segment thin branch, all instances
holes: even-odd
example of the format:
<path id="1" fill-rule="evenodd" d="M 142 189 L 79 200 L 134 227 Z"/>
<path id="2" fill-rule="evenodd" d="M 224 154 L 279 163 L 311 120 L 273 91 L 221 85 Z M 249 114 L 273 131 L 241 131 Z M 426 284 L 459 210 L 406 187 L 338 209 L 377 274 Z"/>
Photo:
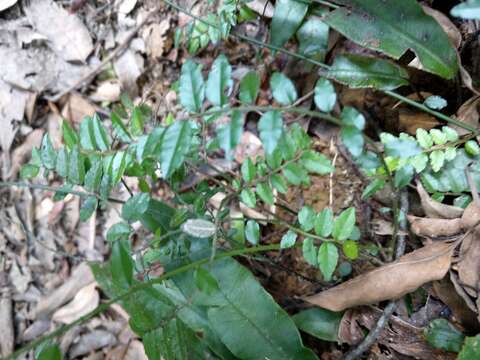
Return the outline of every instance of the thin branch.
<path id="1" fill-rule="evenodd" d="M 103 200 L 100 195 L 94 193 L 82 191 L 73 190 L 69 190 L 61 187 L 55 187 L 47 185 L 39 184 L 34 184 L 23 182 L 3 181 L 5 182 L 0 182 L 0 187 L 13 187 L 13 186 L 29 188 L 55 192 L 69 194 L 80 197 L 80 198 L 95 197 L 100 200 Z M 110 202 L 115 203 L 124 204 L 125 201 L 118 199 L 109 197 L 107 200 Z"/>

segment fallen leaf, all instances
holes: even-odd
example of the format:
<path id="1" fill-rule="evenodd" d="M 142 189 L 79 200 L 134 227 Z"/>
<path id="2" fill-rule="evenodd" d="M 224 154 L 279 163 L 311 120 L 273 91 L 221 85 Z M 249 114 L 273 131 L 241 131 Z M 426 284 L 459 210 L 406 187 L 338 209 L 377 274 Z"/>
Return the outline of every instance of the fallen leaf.
<path id="1" fill-rule="evenodd" d="M 443 204 L 432 199 L 425 189 L 419 180 L 417 183 L 417 191 L 421 199 L 421 203 L 424 210 L 426 214 L 429 218 L 438 218 L 453 219 L 461 217 L 465 209 L 459 207 Z"/>
<path id="2" fill-rule="evenodd" d="M 105 349 L 110 347 L 116 344 L 117 340 L 115 336 L 110 332 L 105 330 L 93 330 L 93 331 L 81 336 L 73 345 L 69 351 L 69 357 L 74 358 L 88 354 L 98 349 Z"/>
<path id="3" fill-rule="evenodd" d="M 138 87 L 136 82 L 139 76 L 141 75 L 143 66 L 139 66 L 139 61 L 136 56 L 134 51 L 128 49 L 119 57 L 118 57 L 114 63 L 114 69 L 122 85 L 122 89 L 128 93 L 131 97 L 135 97 L 138 93 Z"/>
<path id="4" fill-rule="evenodd" d="M 96 111 L 96 107 L 89 101 L 82 96 L 75 93 L 71 93 L 68 97 L 67 101 L 62 109 L 61 113 L 63 118 L 71 121 L 69 122 L 74 124 L 79 125 L 85 116 L 92 116 Z"/>
<path id="5" fill-rule="evenodd" d="M 60 308 L 52 314 L 52 320 L 58 322 L 67 324 L 72 322 L 78 319 L 84 315 L 92 311 L 98 306 L 99 302 L 99 294 L 96 288 L 96 283 L 92 283 L 79 290 L 71 302 Z"/>
<path id="6" fill-rule="evenodd" d="M 398 114 L 398 130 L 402 132 L 406 132 L 412 135 L 416 135 L 416 130 L 420 128 L 428 130 L 440 125 L 436 118 L 429 114 L 424 112 L 418 112 L 410 109 L 404 108 L 400 108 Z"/>
<path id="7" fill-rule="evenodd" d="M 164 54 L 165 48 L 166 34 L 170 27 L 170 19 L 165 19 L 158 23 L 153 24 L 146 28 L 146 30 L 143 35 L 146 46 L 147 55 L 148 54 L 154 58 L 159 58 Z"/>
<path id="8" fill-rule="evenodd" d="M 99 83 L 94 93 L 91 94 L 90 98 L 94 101 L 101 102 L 105 101 L 110 102 L 114 102 L 119 100 L 121 93 L 121 88 L 119 80 L 109 80 Z"/>
<path id="9" fill-rule="evenodd" d="M 433 288 L 437 297 L 450 308 L 455 319 L 461 323 L 463 327 L 467 329 L 468 331 L 477 333 L 480 329 L 480 325 L 476 317 L 476 313 L 470 309 L 460 295 L 455 290 L 454 286 L 449 278 L 446 277 L 438 281 L 433 281 Z"/>
<path id="10" fill-rule="evenodd" d="M 115 3 L 115 7 L 117 8 L 119 13 L 126 15 L 130 13 L 134 8 L 136 6 L 137 0 L 117 0 Z"/>
<path id="11" fill-rule="evenodd" d="M 15 137 L 18 127 L 17 122 L 20 122 L 23 118 L 25 110 L 28 93 L 24 91 L 18 90 L 1 80 L 0 81 L 0 125 L 2 129 L 0 132 L 0 146 L 5 153 L 8 153 Z"/>
<path id="12" fill-rule="evenodd" d="M 417 235 L 432 238 L 443 236 L 451 236 L 456 235 L 461 233 L 463 229 L 463 222 L 461 218 L 453 219 L 441 219 L 427 218 L 417 217 L 412 215 L 408 215 L 407 217 L 410 223 L 412 232 Z"/>
<path id="13" fill-rule="evenodd" d="M 271 0 L 253 0 L 255 1 L 250 1 L 245 4 L 246 6 L 260 15 L 261 15 L 267 18 L 272 18 L 274 13 L 274 7 L 270 1 Z"/>
<path id="14" fill-rule="evenodd" d="M 461 245 L 459 255 L 459 260 L 456 265 L 461 285 L 468 294 L 473 297 L 477 297 L 480 278 L 480 240 L 478 231 L 473 231 L 466 236 Z"/>
<path id="15" fill-rule="evenodd" d="M 254 159 L 258 156 L 263 156 L 263 149 L 261 140 L 255 135 L 249 131 L 245 131 L 242 135 L 239 143 L 235 149 L 234 156 L 235 160 L 240 164 L 244 162 L 246 158 L 250 158 Z"/>
<path id="16" fill-rule="evenodd" d="M 450 268 L 454 243 L 444 242 L 434 242 L 403 256 L 395 262 L 378 268 L 332 288 L 304 299 L 310 303 L 332 311 L 340 311 L 355 306 L 371 304 L 390 299 L 397 299 L 415 290 L 427 282 L 443 278 Z"/>
<path id="17" fill-rule="evenodd" d="M 40 300 L 32 311 L 32 319 L 43 315 L 48 314 L 73 298 L 78 292 L 82 288 L 94 282 L 94 278 L 89 266 L 85 263 L 83 263 L 73 270 L 72 274 L 62 285 Z"/>
<path id="18" fill-rule="evenodd" d="M 93 50 L 93 44 L 88 30 L 79 18 L 75 14 L 71 14 L 67 11 L 51 0 L 37 0 L 32 2 L 25 9 L 27 17 L 32 26 L 40 33 L 48 38 L 49 42 L 56 53 L 66 61 L 85 62 L 88 56 Z"/>
<path id="19" fill-rule="evenodd" d="M 2 11 L 16 4 L 18 0 L 0 0 L 0 11 Z"/>
<path id="20" fill-rule="evenodd" d="M 477 127 L 479 126 L 479 113 L 478 108 L 480 101 L 480 96 L 474 96 L 468 100 L 458 109 L 455 117 L 457 120 L 472 126 Z M 453 125 L 452 128 L 454 128 L 460 135 L 464 135 L 469 133 L 469 131 L 460 127 Z"/>

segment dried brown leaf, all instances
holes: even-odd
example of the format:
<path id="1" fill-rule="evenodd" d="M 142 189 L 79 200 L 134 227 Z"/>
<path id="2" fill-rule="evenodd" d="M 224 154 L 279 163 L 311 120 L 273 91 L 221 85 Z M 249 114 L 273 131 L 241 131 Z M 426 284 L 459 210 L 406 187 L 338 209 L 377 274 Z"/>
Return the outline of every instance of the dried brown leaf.
<path id="1" fill-rule="evenodd" d="M 83 262 L 72 272 L 72 276 L 67 280 L 58 288 L 40 300 L 37 304 L 32 314 L 34 318 L 51 312 L 73 298 L 79 290 L 93 282 L 94 278 L 89 266 Z"/>
<path id="2" fill-rule="evenodd" d="M 460 121 L 467 124 L 475 127 L 479 127 L 479 113 L 478 108 L 480 101 L 480 96 L 474 96 L 468 100 L 463 104 L 461 106 L 457 111 L 455 118 Z M 457 126 L 452 126 L 460 135 L 464 135 L 470 132 L 464 129 Z"/>
<path id="3" fill-rule="evenodd" d="M 424 210 L 426 214 L 429 218 L 438 218 L 453 219 L 461 217 L 465 209 L 458 207 L 444 204 L 436 201 L 432 199 L 424 188 L 420 180 L 417 183 L 417 191 L 421 199 L 421 203 Z"/>
<path id="4" fill-rule="evenodd" d="M 460 283 L 466 292 L 471 296 L 476 297 L 478 292 L 478 288 L 480 280 L 480 240 L 478 232 L 475 231 L 468 234 L 461 244 L 459 257 L 460 259 L 456 265 L 458 272 Z"/>
<path id="5" fill-rule="evenodd" d="M 11 160 L 12 165 L 8 174 L 7 175 L 7 179 L 11 179 L 15 178 L 22 165 L 27 161 L 31 154 L 33 147 L 38 147 L 40 146 L 44 131 L 41 129 L 35 129 L 28 135 L 23 143 L 19 146 L 13 150 Z"/>
<path id="6" fill-rule="evenodd" d="M 25 9 L 26 14 L 29 21 L 38 32 L 47 37 L 54 51 L 66 61 L 81 62 L 85 62 L 88 56 L 93 50 L 93 44 L 88 30 L 82 22 L 80 18 L 64 9 L 51 0 L 37 0 L 32 2 Z"/>
<path id="7" fill-rule="evenodd" d="M 72 322 L 78 319 L 84 315 L 92 311 L 98 306 L 99 302 L 99 294 L 96 288 L 96 283 L 93 283 L 81 289 L 75 296 L 71 302 L 60 308 L 53 314 L 52 319 L 54 321 L 67 324 Z"/>
<path id="8" fill-rule="evenodd" d="M 463 214 L 461 219 L 462 221 L 462 225 L 466 231 L 467 230 L 470 229 L 480 224 L 480 207 L 476 204 L 475 200 L 468 205 Z"/>
<path id="9" fill-rule="evenodd" d="M 305 299 L 307 302 L 332 311 L 340 311 L 355 306 L 371 304 L 390 299 L 396 299 L 415 290 L 427 282 L 443 278 L 450 267 L 454 244 L 447 242 L 435 242 L 403 256 L 395 262 L 378 268 L 332 288 L 309 297 Z"/>
<path id="10" fill-rule="evenodd" d="M 460 322 L 463 327 L 470 331 L 478 332 L 480 325 L 476 317 L 476 313 L 471 310 L 459 294 L 455 290 L 454 286 L 449 278 L 446 277 L 441 280 L 433 282 L 433 286 L 436 296 L 449 307 L 453 314 L 454 318 Z"/>
<path id="11" fill-rule="evenodd" d="M 417 217 L 412 215 L 408 215 L 407 217 L 411 225 L 411 229 L 414 234 L 421 236 L 433 238 L 441 236 L 452 236 L 461 233 L 463 229 L 463 223 L 461 218 L 453 219 L 443 219 L 427 218 Z"/>

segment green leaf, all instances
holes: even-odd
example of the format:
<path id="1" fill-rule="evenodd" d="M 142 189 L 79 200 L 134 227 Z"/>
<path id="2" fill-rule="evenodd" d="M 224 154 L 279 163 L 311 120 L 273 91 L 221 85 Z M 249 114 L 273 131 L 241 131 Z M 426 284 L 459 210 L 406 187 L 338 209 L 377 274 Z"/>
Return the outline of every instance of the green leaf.
<path id="1" fill-rule="evenodd" d="M 188 151 L 192 140 L 192 129 L 189 121 L 176 121 L 174 124 L 167 128 L 163 136 L 160 153 L 160 159 L 162 174 L 164 178 L 168 178 L 173 172 L 181 166 Z"/>
<path id="2" fill-rule="evenodd" d="M 358 247 L 358 243 L 355 241 L 351 240 L 347 240 L 342 244 L 342 248 L 343 252 L 348 259 L 354 260 L 358 258 L 358 254 L 359 252 Z"/>
<path id="3" fill-rule="evenodd" d="M 259 183 L 256 187 L 256 191 L 259 196 L 266 204 L 273 205 L 274 203 L 274 196 L 271 188 L 269 184 L 264 182 L 263 183 Z"/>
<path id="4" fill-rule="evenodd" d="M 260 235 L 260 228 L 257 222 L 253 220 L 248 220 L 246 224 L 245 231 L 245 236 L 246 238 L 251 244 L 256 245 L 258 244 Z"/>
<path id="5" fill-rule="evenodd" d="M 445 133 L 438 129 L 431 129 L 430 132 L 430 134 L 435 145 L 442 145 L 446 143 L 447 141 L 447 136 Z"/>
<path id="6" fill-rule="evenodd" d="M 71 150 L 74 146 L 79 144 L 79 137 L 77 133 L 66 120 L 62 120 L 62 127 L 63 139 L 66 146 Z"/>
<path id="7" fill-rule="evenodd" d="M 454 206 L 463 208 L 465 209 L 472 201 L 472 197 L 468 195 L 462 195 L 454 199 L 453 204 Z"/>
<path id="8" fill-rule="evenodd" d="M 96 160 L 98 161 L 95 161 L 87 172 L 85 176 L 85 187 L 88 191 L 95 192 L 97 191 L 100 185 L 103 171 L 102 163 L 100 160 Z"/>
<path id="9" fill-rule="evenodd" d="M 385 184 L 385 180 L 381 179 L 375 179 L 365 188 L 362 194 L 362 199 L 367 199 L 374 195 L 376 192 L 384 188 Z"/>
<path id="10" fill-rule="evenodd" d="M 453 7 L 449 13 L 453 16 L 458 17 L 466 19 L 480 19 L 480 0 L 468 0 Z"/>
<path id="11" fill-rule="evenodd" d="M 432 109 L 439 110 L 440 110 L 446 107 L 447 105 L 447 101 L 443 98 L 439 96 L 435 95 L 433 95 L 428 97 L 427 97 L 424 102 L 425 103 L 423 104 Z"/>
<path id="12" fill-rule="evenodd" d="M 455 142 L 459 140 L 459 136 L 457 132 L 457 131 L 452 128 L 447 126 L 443 126 L 442 128 L 442 132 L 446 135 L 447 139 L 447 141 L 451 142 Z"/>
<path id="13" fill-rule="evenodd" d="M 297 238 L 297 234 L 294 231 L 290 230 L 288 232 L 283 235 L 281 240 L 280 247 L 281 249 L 290 248 L 294 246 Z"/>
<path id="14" fill-rule="evenodd" d="M 131 286 L 133 282 L 133 272 L 134 266 L 133 261 L 130 254 L 127 246 L 127 242 L 122 240 L 113 242 L 112 247 L 110 261 L 110 266 L 112 277 L 114 283 L 122 288 L 127 288 Z"/>
<path id="15" fill-rule="evenodd" d="M 284 177 L 279 174 L 273 174 L 270 179 L 270 181 L 273 187 L 279 192 L 283 194 L 286 194 L 288 191 L 288 187 Z"/>
<path id="16" fill-rule="evenodd" d="M 62 360 L 62 354 L 60 349 L 58 345 L 56 344 L 45 344 L 36 355 L 35 358 L 37 360 Z"/>
<path id="17" fill-rule="evenodd" d="M 20 171 L 20 177 L 23 179 L 31 179 L 35 177 L 39 174 L 40 168 L 38 166 L 28 163 L 24 165 L 23 165 Z"/>
<path id="18" fill-rule="evenodd" d="M 198 65 L 189 58 L 183 65 L 181 70 L 181 74 L 179 82 L 179 96 L 181 105 L 190 112 L 200 112 L 205 96 L 205 86 L 201 71 L 201 66 Z"/>
<path id="19" fill-rule="evenodd" d="M 82 204 L 81 208 L 80 209 L 80 221 L 84 222 L 90 218 L 97 208 L 98 204 L 98 202 L 97 198 L 93 196 L 88 196 Z"/>
<path id="20" fill-rule="evenodd" d="M 413 166 L 407 164 L 398 169 L 395 173 L 394 180 L 394 185 L 399 189 L 400 189 L 406 186 L 412 181 L 414 174 L 414 170 Z"/>
<path id="21" fill-rule="evenodd" d="M 147 210 L 149 206 L 150 200 L 151 200 L 149 194 L 141 193 L 129 198 L 122 208 L 122 216 L 126 221 L 130 222 L 139 220 L 142 216 Z"/>
<path id="22" fill-rule="evenodd" d="M 304 310 L 293 316 L 295 323 L 299 329 L 313 336 L 322 340 L 334 342 L 338 341 L 338 332 L 343 314 L 342 312 L 334 312 L 320 308 L 313 308 Z"/>
<path id="23" fill-rule="evenodd" d="M 68 151 L 66 147 L 63 147 L 58 150 L 58 154 L 56 158 L 55 170 L 60 177 L 66 178 L 68 175 L 69 159 L 69 155 Z"/>
<path id="24" fill-rule="evenodd" d="M 362 132 L 357 128 L 353 126 L 342 126 L 341 131 L 341 136 L 342 142 L 354 158 L 358 157 L 362 154 L 364 145 L 364 140 Z"/>
<path id="25" fill-rule="evenodd" d="M 209 272 L 209 271 L 202 267 L 198 267 L 195 271 L 194 277 L 195 279 L 195 284 L 198 289 L 203 292 L 207 294 L 211 294 L 219 290 L 218 284 L 216 280 Z"/>
<path id="26" fill-rule="evenodd" d="M 308 177 L 308 173 L 300 166 L 297 164 L 292 162 L 292 163 L 287 164 L 283 169 L 283 174 L 287 180 L 289 182 L 293 185 L 299 186 L 305 178 L 306 177 Z"/>
<path id="27" fill-rule="evenodd" d="M 242 176 L 245 181 L 248 182 L 252 182 L 256 175 L 256 170 L 255 166 L 253 162 L 250 158 L 248 158 L 242 163 L 241 170 Z"/>
<path id="28" fill-rule="evenodd" d="M 476 141 L 474 140 L 470 140 L 466 142 L 464 146 L 465 150 L 469 155 L 476 156 L 480 154 L 480 147 Z"/>
<path id="29" fill-rule="evenodd" d="M 318 262 L 317 259 L 317 250 L 316 246 L 315 246 L 312 238 L 305 238 L 302 245 L 302 250 L 303 256 L 307 263 L 313 266 L 316 266 Z"/>
<path id="30" fill-rule="evenodd" d="M 419 173 L 423 171 L 426 167 L 428 163 L 429 158 L 427 154 L 425 153 L 421 153 L 409 159 L 409 163 L 413 166 L 416 172 Z"/>
<path id="31" fill-rule="evenodd" d="M 210 273 L 215 277 L 221 290 L 215 294 L 215 305 L 207 308 L 208 320 L 223 342 L 237 359 L 279 359 L 318 360 L 312 351 L 303 347 L 300 336 L 293 321 L 288 315 L 263 288 L 249 271 L 232 259 L 225 259 L 214 263 L 210 269 Z M 213 298 L 209 296 L 206 301 L 212 302 Z"/>
<path id="32" fill-rule="evenodd" d="M 436 319 L 431 321 L 427 328 L 425 328 L 424 333 L 428 343 L 435 348 L 453 352 L 460 352 L 465 336 L 452 325 L 445 319 Z"/>
<path id="33" fill-rule="evenodd" d="M 238 111 L 232 111 L 231 118 L 230 122 L 217 128 L 217 137 L 221 148 L 225 151 L 225 155 L 228 160 L 232 159 L 233 155 L 233 151 L 240 141 L 241 136 L 243 132 L 244 118 L 242 113 Z"/>
<path id="34" fill-rule="evenodd" d="M 207 220 L 201 219 L 188 219 L 182 226 L 182 231 L 194 237 L 201 238 L 207 238 L 211 237 L 216 234 L 216 229 L 215 224 Z"/>
<path id="35" fill-rule="evenodd" d="M 231 91 L 233 83 L 231 76 L 232 68 L 224 54 L 220 54 L 213 63 L 212 68 L 209 74 L 206 85 L 206 94 L 207 98 L 212 104 L 216 106 L 221 107 L 228 103 L 228 97 Z"/>
<path id="36" fill-rule="evenodd" d="M 335 220 L 334 222 L 332 234 L 335 239 L 341 241 L 348 239 L 351 235 L 354 229 L 356 219 L 355 216 L 355 208 L 351 207 L 342 212 Z"/>
<path id="37" fill-rule="evenodd" d="M 320 78 L 317 82 L 315 87 L 314 94 L 314 101 L 319 110 L 323 112 L 328 112 L 332 111 L 336 103 L 337 97 L 334 86 L 329 80 L 324 78 Z"/>
<path id="38" fill-rule="evenodd" d="M 106 237 L 108 242 L 113 242 L 121 240 L 128 240 L 129 237 L 133 230 L 131 226 L 128 223 L 122 222 L 113 225 L 108 229 Z"/>
<path id="39" fill-rule="evenodd" d="M 57 153 L 53 146 L 48 133 L 43 136 L 41 147 L 41 156 L 42 162 L 45 167 L 46 168 L 51 170 L 55 169 Z"/>
<path id="40" fill-rule="evenodd" d="M 296 34 L 299 44 L 299 52 L 304 55 L 322 61 L 328 49 L 328 43 L 329 27 L 317 16 L 311 16 L 301 25 Z"/>
<path id="41" fill-rule="evenodd" d="M 275 110 L 274 111 L 270 111 L 262 115 L 258 124 L 258 128 L 263 145 L 267 154 L 272 154 L 276 147 L 282 135 L 283 131 L 283 122 L 282 117 L 279 111 Z"/>
<path id="42" fill-rule="evenodd" d="M 112 183 L 112 185 L 116 185 L 121 179 L 125 171 L 126 167 L 126 159 L 127 153 L 124 151 L 120 151 L 116 152 L 114 156 L 113 156 L 108 168 L 108 175 L 110 176 Z"/>
<path id="43" fill-rule="evenodd" d="M 480 335 L 478 335 L 474 337 L 466 337 L 465 340 L 463 347 L 457 358 L 457 360 L 472 360 L 480 358 Z"/>
<path id="44" fill-rule="evenodd" d="M 141 136 L 144 132 L 144 117 L 142 112 L 140 108 L 139 107 L 135 107 L 132 112 L 130 124 L 130 128 L 133 135 L 137 136 Z M 112 123 L 113 125 L 113 121 L 112 119 Z"/>
<path id="45" fill-rule="evenodd" d="M 445 154 L 443 151 L 439 150 L 435 150 L 430 153 L 430 163 L 434 172 L 438 172 L 442 167 L 444 163 L 445 159 Z"/>
<path id="46" fill-rule="evenodd" d="M 301 156 L 300 160 L 302 165 L 306 168 L 309 172 L 314 173 L 321 175 L 332 173 L 334 171 L 334 167 L 332 165 L 330 160 L 324 155 L 320 153 L 313 151 L 305 151 Z"/>
<path id="47" fill-rule="evenodd" d="M 347 37 L 360 45 L 376 51 L 380 51 L 398 60 L 407 50 L 412 50 L 418 57 L 425 70 L 449 79 L 455 76 L 458 68 L 456 51 L 452 46 L 447 35 L 433 18 L 425 14 L 419 3 L 415 0 L 407 0 L 391 2 L 385 2 L 374 0 L 340 0 L 335 2 L 344 6 L 326 14 L 323 19 L 329 25 Z"/>
<path id="48" fill-rule="evenodd" d="M 240 84 L 240 89 L 239 98 L 241 102 L 248 104 L 255 104 L 259 92 L 260 84 L 260 78 L 256 72 L 250 71 L 241 79 Z"/>
<path id="49" fill-rule="evenodd" d="M 318 213 L 315 219 L 315 225 L 314 223 L 315 233 L 318 235 L 323 237 L 327 237 L 331 235 L 333 228 L 333 213 L 332 209 L 327 207 L 323 209 L 320 213 Z"/>
<path id="50" fill-rule="evenodd" d="M 69 159 L 68 175 L 68 179 L 70 183 L 82 185 L 85 175 L 85 169 L 84 158 L 79 149 L 78 145 L 75 145 L 72 149 Z"/>
<path id="51" fill-rule="evenodd" d="M 83 119 L 80 125 L 80 143 L 83 148 L 89 150 L 94 150 L 107 151 L 109 148 L 109 140 L 105 129 L 98 115 L 94 114 L 92 118 L 88 116 Z"/>
<path id="52" fill-rule="evenodd" d="M 318 253 L 318 259 L 319 267 L 326 281 L 330 281 L 337 265 L 339 256 L 337 247 L 333 243 L 329 242 L 323 242 L 320 247 Z"/>
<path id="53" fill-rule="evenodd" d="M 433 141 L 432 137 L 426 130 L 422 128 L 418 128 L 416 131 L 416 138 L 420 146 L 425 149 L 428 149 L 433 146 Z"/>
<path id="54" fill-rule="evenodd" d="M 314 227 L 316 215 L 314 209 L 310 206 L 303 206 L 301 210 L 299 211 L 298 215 L 298 219 L 302 229 L 305 231 L 309 231 L 313 229 Z"/>
<path id="55" fill-rule="evenodd" d="M 305 17 L 308 9 L 308 4 L 297 0 L 278 0 L 275 4 L 275 9 L 270 30 L 271 38 L 270 43 L 277 47 L 281 47 L 293 36 Z"/>
<path id="56" fill-rule="evenodd" d="M 342 122 L 342 126 L 351 126 L 356 128 L 361 131 L 364 130 L 365 126 L 365 119 L 362 113 L 359 112 L 359 111 L 352 107 L 348 106 L 347 106 L 343 108 L 341 115 Z"/>
<path id="57" fill-rule="evenodd" d="M 416 141 L 412 140 L 400 139 L 395 139 L 385 144 L 385 154 L 392 157 L 405 158 L 412 157 L 422 152 Z"/>
<path id="58" fill-rule="evenodd" d="M 111 118 L 112 126 L 114 133 L 120 140 L 126 143 L 129 143 L 132 139 L 132 137 L 128 130 L 121 119 L 118 115 L 117 113 L 113 112 L 111 114 Z"/>
<path id="59" fill-rule="evenodd" d="M 391 62 L 383 59 L 350 54 L 348 55 L 337 55 L 331 67 L 325 72 L 325 76 L 335 80 L 352 88 L 374 88 L 384 90 L 392 90 L 404 85 L 408 85 L 408 74 L 406 70 Z"/>
<path id="60" fill-rule="evenodd" d="M 281 73 L 275 72 L 270 79 L 270 86 L 272 93 L 273 97 L 275 101 L 282 105 L 290 105 L 295 102 L 298 96 L 294 85 L 292 81 L 288 77 Z"/>

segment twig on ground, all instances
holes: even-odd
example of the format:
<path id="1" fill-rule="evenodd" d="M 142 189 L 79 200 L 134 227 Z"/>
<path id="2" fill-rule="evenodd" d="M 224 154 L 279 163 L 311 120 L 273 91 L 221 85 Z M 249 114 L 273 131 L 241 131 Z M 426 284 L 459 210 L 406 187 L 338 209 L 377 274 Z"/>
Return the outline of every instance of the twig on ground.
<path id="1" fill-rule="evenodd" d="M 391 300 L 384 309 L 383 313 L 369 333 L 360 344 L 359 344 L 344 357 L 344 360 L 353 360 L 358 358 L 373 345 L 385 326 L 387 325 L 389 320 L 396 308 L 396 300 Z M 395 256 L 396 260 L 403 255 L 405 251 L 406 239 L 405 231 L 407 227 L 406 216 L 408 209 L 408 194 L 406 190 L 404 190 L 400 194 L 399 201 L 397 201 L 397 210 L 395 216 L 396 217 L 395 222 L 399 226 L 395 226 L 393 236 L 397 241 L 396 245 Z"/>

